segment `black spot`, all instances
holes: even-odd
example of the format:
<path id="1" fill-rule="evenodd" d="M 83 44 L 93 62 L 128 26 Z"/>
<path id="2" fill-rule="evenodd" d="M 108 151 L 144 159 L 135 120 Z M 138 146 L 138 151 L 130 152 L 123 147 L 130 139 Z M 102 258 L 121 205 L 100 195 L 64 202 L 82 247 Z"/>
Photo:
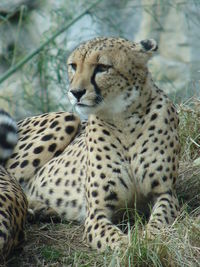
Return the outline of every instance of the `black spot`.
<path id="1" fill-rule="evenodd" d="M 157 167 L 157 171 L 162 171 L 163 169 L 162 165 L 161 165 Z"/>
<path id="2" fill-rule="evenodd" d="M 167 161 L 170 162 L 171 161 L 171 157 L 169 156 L 168 155 Z"/>
<path id="3" fill-rule="evenodd" d="M 19 162 L 17 161 L 11 165 L 10 168 L 11 169 L 16 168 L 19 164 Z"/>
<path id="4" fill-rule="evenodd" d="M 101 215 L 98 215 L 96 219 L 99 220 L 106 218 L 107 217 L 103 214 L 99 214 Z"/>
<path id="5" fill-rule="evenodd" d="M 0 210 L 0 216 L 1 214 L 4 218 L 8 218 L 7 214 L 2 210 Z M 6 198 L 0 195 L 0 198 L 4 201 L 2 202 L 6 202 Z"/>
<path id="6" fill-rule="evenodd" d="M 99 240 L 97 243 L 97 246 L 100 250 L 101 246 L 101 242 Z"/>
<path id="7" fill-rule="evenodd" d="M 19 181 L 20 185 L 21 184 L 24 182 L 24 178 L 20 178 Z"/>
<path id="8" fill-rule="evenodd" d="M 166 117 L 164 120 L 165 124 L 168 124 L 168 119 Z"/>
<path id="9" fill-rule="evenodd" d="M 65 116 L 64 120 L 65 118 L 65 121 L 75 121 L 76 119 L 74 115 L 72 114 Z"/>
<path id="10" fill-rule="evenodd" d="M 108 184 L 103 186 L 104 191 L 108 192 L 110 185 Z"/>
<path id="11" fill-rule="evenodd" d="M 143 157 L 140 158 L 140 163 L 144 162 L 145 158 Z"/>
<path id="12" fill-rule="evenodd" d="M 25 151 L 29 149 L 33 144 L 34 143 L 29 143 L 24 149 Z"/>
<path id="13" fill-rule="evenodd" d="M 14 208 L 16 216 L 19 217 L 19 212 L 17 208 L 15 206 L 15 210 Z"/>
<path id="14" fill-rule="evenodd" d="M 114 167 L 113 172 L 117 173 L 121 173 L 121 170 L 117 168 L 115 168 Z"/>
<path id="15" fill-rule="evenodd" d="M 71 201 L 72 207 L 76 207 L 77 203 L 77 200 L 73 200 Z"/>
<path id="16" fill-rule="evenodd" d="M 106 155 L 106 159 L 111 160 L 111 157 L 108 155 Z"/>
<path id="17" fill-rule="evenodd" d="M 174 141 L 170 142 L 170 147 L 174 147 L 174 142 L 172 142 Z"/>
<path id="18" fill-rule="evenodd" d="M 32 163 L 34 167 L 38 167 L 38 166 L 40 163 L 40 159 L 34 159 Z"/>
<path id="19" fill-rule="evenodd" d="M 62 198 L 58 198 L 56 201 L 57 208 L 58 207 L 59 207 L 63 201 Z"/>
<path id="20" fill-rule="evenodd" d="M 143 134 L 141 132 L 137 137 L 138 140 Z"/>
<path id="21" fill-rule="evenodd" d="M 91 231 L 92 227 L 91 225 L 90 225 L 87 230 L 87 234 L 88 233 Z"/>
<path id="22" fill-rule="evenodd" d="M 154 180 L 151 185 L 151 187 L 152 189 L 158 186 L 159 186 L 159 182 L 156 180 Z"/>
<path id="23" fill-rule="evenodd" d="M 128 189 L 128 187 L 125 182 L 121 177 L 118 177 L 118 178 L 123 186 L 127 189 Z"/>
<path id="24" fill-rule="evenodd" d="M 56 143 L 52 143 L 48 148 L 49 153 L 50 152 L 54 152 L 57 146 Z"/>
<path id="25" fill-rule="evenodd" d="M 162 105 L 159 104 L 155 107 L 158 109 L 162 108 Z"/>
<path id="26" fill-rule="evenodd" d="M 97 197 L 98 196 L 98 192 L 96 191 L 92 191 L 92 195 L 93 197 Z"/>
<path id="27" fill-rule="evenodd" d="M 40 123 L 40 126 L 44 126 L 47 122 L 49 120 L 46 119 L 44 120 Z"/>
<path id="28" fill-rule="evenodd" d="M 103 137 L 99 137 L 98 140 L 102 142 L 106 141 L 105 140 Z"/>
<path id="29" fill-rule="evenodd" d="M 43 182 L 41 185 L 41 187 L 45 187 L 47 183 L 48 182 Z"/>
<path id="30" fill-rule="evenodd" d="M 89 242 L 91 243 L 92 241 L 92 234 L 89 234 L 88 237 Z"/>
<path id="31" fill-rule="evenodd" d="M 58 178 L 55 183 L 56 186 L 59 186 L 62 180 L 61 178 Z"/>
<path id="32" fill-rule="evenodd" d="M 28 165 L 29 161 L 28 160 L 24 160 L 20 165 L 21 168 L 23 168 Z"/>
<path id="33" fill-rule="evenodd" d="M 103 131 L 103 134 L 110 136 L 110 134 L 107 130 L 103 129 L 102 133 Z"/>
<path id="34" fill-rule="evenodd" d="M 68 161 L 65 163 L 65 167 L 68 167 L 70 165 L 70 161 Z"/>
<path id="35" fill-rule="evenodd" d="M 111 192 L 111 193 L 103 199 L 106 201 L 113 200 L 117 201 L 118 200 L 118 196 L 117 196 L 116 192 Z"/>
<path id="36" fill-rule="evenodd" d="M 64 195 L 69 195 L 69 191 L 67 190 L 65 190 Z"/>
<path id="37" fill-rule="evenodd" d="M 54 193 L 53 189 L 49 189 L 49 194 L 53 194 Z"/>
<path id="38" fill-rule="evenodd" d="M 144 164 L 144 168 L 148 168 L 149 167 L 149 163 L 145 163 L 147 164 Z"/>
<path id="39" fill-rule="evenodd" d="M 169 224 L 169 221 L 167 217 L 166 216 L 164 217 L 167 224 Z"/>
<path id="40" fill-rule="evenodd" d="M 101 165 L 97 165 L 97 169 L 102 169 L 102 166 Z"/>
<path id="41" fill-rule="evenodd" d="M 150 118 L 151 121 L 156 119 L 158 115 L 155 113 L 151 116 L 151 120 Z"/>
<path id="42" fill-rule="evenodd" d="M 94 227 L 95 230 L 98 229 L 99 225 L 97 222 Z"/>
<path id="43" fill-rule="evenodd" d="M 0 231 L 0 237 L 4 239 L 4 241 L 5 241 L 7 237 L 5 233 L 1 230 Z"/>
<path id="44" fill-rule="evenodd" d="M 53 121 L 49 127 L 51 128 L 55 128 L 59 123 L 58 121 L 54 121 L 54 123 Z"/>
<path id="45" fill-rule="evenodd" d="M 22 140 L 20 141 L 24 141 L 28 139 L 29 137 L 29 135 L 24 136 L 23 138 L 19 138 Z"/>
<path id="46" fill-rule="evenodd" d="M 148 130 L 150 131 L 155 130 L 155 126 L 153 125 L 151 126 L 150 126 Z"/>
<path id="47" fill-rule="evenodd" d="M 73 174 L 75 174 L 76 170 L 76 168 L 73 168 L 71 172 Z"/>
<path id="48" fill-rule="evenodd" d="M 101 179 L 103 179 L 107 176 L 103 173 L 101 173 L 100 176 Z"/>
<path id="49" fill-rule="evenodd" d="M 65 131 L 67 134 L 71 134 L 75 129 L 74 126 L 72 126 L 68 125 L 67 127 L 66 125 Z"/>
<path id="50" fill-rule="evenodd" d="M 42 128 L 36 132 L 38 133 L 36 134 L 39 134 L 43 132 L 46 128 L 44 127 Z"/>
<path id="51" fill-rule="evenodd" d="M 167 181 L 167 176 L 163 176 L 162 178 L 163 182 Z"/>
<path id="52" fill-rule="evenodd" d="M 53 138 L 53 134 L 47 134 L 49 135 L 45 135 L 40 139 L 43 141 L 48 141 Z"/>
<path id="53" fill-rule="evenodd" d="M 96 159 L 99 161 L 102 159 L 100 155 L 96 155 Z"/>
<path id="54" fill-rule="evenodd" d="M 146 153 L 144 152 L 148 152 L 146 151 L 149 149 L 145 148 L 141 151 L 141 154 Z"/>

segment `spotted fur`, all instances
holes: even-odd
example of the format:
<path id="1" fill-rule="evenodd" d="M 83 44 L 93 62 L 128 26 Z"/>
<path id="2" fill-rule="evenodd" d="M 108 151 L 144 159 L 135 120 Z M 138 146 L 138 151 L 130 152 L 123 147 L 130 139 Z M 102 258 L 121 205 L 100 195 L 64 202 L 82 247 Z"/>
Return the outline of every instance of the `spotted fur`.
<path id="1" fill-rule="evenodd" d="M 0 262 L 2 263 L 3 261 L 9 254 L 13 249 L 20 246 L 24 240 L 24 229 L 26 216 L 27 206 L 27 201 L 25 195 L 17 181 L 6 171 L 4 167 L 0 164 Z M 9 114 L 3 110 L 0 110 L 0 158 L 1 164 L 5 163 L 7 159 L 12 153 L 18 139 L 17 126 L 15 122 Z"/>
<path id="2" fill-rule="evenodd" d="M 24 187 L 28 197 L 33 213 L 44 219 L 49 216 L 58 215 L 67 220 L 74 220 L 84 223 L 85 227 L 84 236 L 91 247 L 103 251 L 107 246 L 113 249 L 126 245 L 128 241 L 127 235 L 121 231 L 116 224 L 123 218 L 123 213 L 127 208 L 130 210 L 136 207 L 141 212 L 149 211 L 150 215 L 146 228 L 146 234 L 151 238 L 164 227 L 171 224 L 177 216 L 178 204 L 174 187 L 177 175 L 178 164 L 179 144 L 177 129 L 178 119 L 175 107 L 165 94 L 155 85 L 148 70 L 147 65 L 148 60 L 157 49 L 157 43 L 153 40 L 147 40 L 137 43 L 118 38 L 97 38 L 82 44 L 72 52 L 68 60 L 68 74 L 70 84 L 68 94 L 71 103 L 82 118 L 88 118 L 87 122 L 81 122 L 77 115 L 66 113 L 52 113 L 26 119 L 18 124 L 19 130 L 19 141 L 13 154 L 6 165 L 8 171 L 15 176 Z"/>

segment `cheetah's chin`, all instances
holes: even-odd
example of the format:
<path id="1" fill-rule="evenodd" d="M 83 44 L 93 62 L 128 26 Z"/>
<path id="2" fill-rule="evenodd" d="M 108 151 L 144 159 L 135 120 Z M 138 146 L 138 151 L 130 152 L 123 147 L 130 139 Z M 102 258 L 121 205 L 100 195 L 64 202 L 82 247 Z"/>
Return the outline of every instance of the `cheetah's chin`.
<path id="1" fill-rule="evenodd" d="M 77 112 L 81 117 L 81 118 L 86 119 L 90 116 L 88 115 L 95 114 L 97 110 L 97 105 L 89 105 L 91 106 L 87 105 L 81 104 L 77 104 L 76 103 L 75 108 Z"/>

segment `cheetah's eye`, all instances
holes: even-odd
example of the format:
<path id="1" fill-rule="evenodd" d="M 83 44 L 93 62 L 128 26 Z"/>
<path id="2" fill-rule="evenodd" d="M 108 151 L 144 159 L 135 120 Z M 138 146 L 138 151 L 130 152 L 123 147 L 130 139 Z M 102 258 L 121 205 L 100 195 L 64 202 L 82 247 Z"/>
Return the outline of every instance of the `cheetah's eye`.
<path id="1" fill-rule="evenodd" d="M 95 71 L 96 73 L 99 72 L 104 72 L 108 71 L 111 67 L 110 65 L 98 64 L 96 67 Z"/>
<path id="2" fill-rule="evenodd" d="M 72 63 L 68 65 L 72 68 L 72 70 L 76 71 L 77 65 L 74 63 Z"/>

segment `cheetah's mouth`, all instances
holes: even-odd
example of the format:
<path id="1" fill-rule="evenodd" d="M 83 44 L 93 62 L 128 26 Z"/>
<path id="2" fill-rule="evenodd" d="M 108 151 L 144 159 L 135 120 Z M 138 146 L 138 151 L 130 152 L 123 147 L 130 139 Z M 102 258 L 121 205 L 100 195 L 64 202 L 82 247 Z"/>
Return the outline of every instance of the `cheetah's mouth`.
<path id="1" fill-rule="evenodd" d="M 96 104 L 92 105 L 89 105 L 81 103 L 77 102 L 79 103 L 76 103 L 76 106 L 90 108 L 91 107 L 92 108 L 96 106 Z"/>

